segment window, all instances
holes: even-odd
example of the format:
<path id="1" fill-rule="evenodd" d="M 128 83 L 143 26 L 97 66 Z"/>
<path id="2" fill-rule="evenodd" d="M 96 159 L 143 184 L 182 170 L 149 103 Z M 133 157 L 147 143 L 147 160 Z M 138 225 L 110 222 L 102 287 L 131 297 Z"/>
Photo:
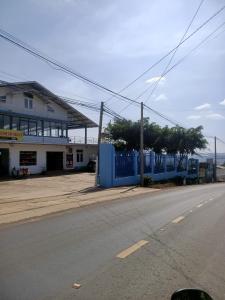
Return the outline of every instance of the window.
<path id="1" fill-rule="evenodd" d="M 42 121 L 40 120 L 38 121 L 37 122 L 37 134 L 38 136 L 42 136 L 43 135 L 42 126 Z"/>
<path id="2" fill-rule="evenodd" d="M 77 150 L 76 153 L 77 158 L 77 162 L 83 162 L 83 150 Z"/>
<path id="3" fill-rule="evenodd" d="M 0 115 L 0 129 L 3 129 L 4 127 L 4 115 Z"/>
<path id="4" fill-rule="evenodd" d="M 62 125 L 62 137 L 67 137 L 67 126 L 64 122 Z"/>
<path id="5" fill-rule="evenodd" d="M 29 121 L 29 135 L 31 135 L 36 136 L 37 134 L 37 122 L 35 121 Z"/>
<path id="6" fill-rule="evenodd" d="M 44 136 L 51 136 L 51 131 L 50 122 L 46 121 L 44 121 Z"/>
<path id="7" fill-rule="evenodd" d="M 6 115 L 0 115 L 0 129 L 10 129 L 10 117 Z"/>
<path id="8" fill-rule="evenodd" d="M 6 115 L 1 115 L 0 126 L 0 128 L 9 130 L 10 128 L 10 117 Z"/>
<path id="9" fill-rule="evenodd" d="M 29 133 L 28 127 L 29 129 L 28 124 L 28 120 L 22 119 L 20 119 L 20 130 L 23 131 L 24 135 L 28 135 Z"/>
<path id="10" fill-rule="evenodd" d="M 57 125 L 57 123 L 53 122 L 51 122 L 51 136 L 54 137 L 58 137 L 59 135 L 59 131 Z"/>
<path id="11" fill-rule="evenodd" d="M 32 109 L 33 107 L 33 100 L 29 98 L 25 98 L 24 101 L 24 105 L 26 109 Z"/>
<path id="12" fill-rule="evenodd" d="M 17 117 L 12 117 L 12 130 L 19 130 L 19 118 Z"/>
<path id="13" fill-rule="evenodd" d="M 36 165 L 37 163 L 37 152 L 35 151 L 20 151 L 20 166 L 29 166 Z"/>
<path id="14" fill-rule="evenodd" d="M 5 103 L 6 101 L 6 96 L 4 95 L 5 96 L 0 96 L 0 102 L 1 102 Z"/>

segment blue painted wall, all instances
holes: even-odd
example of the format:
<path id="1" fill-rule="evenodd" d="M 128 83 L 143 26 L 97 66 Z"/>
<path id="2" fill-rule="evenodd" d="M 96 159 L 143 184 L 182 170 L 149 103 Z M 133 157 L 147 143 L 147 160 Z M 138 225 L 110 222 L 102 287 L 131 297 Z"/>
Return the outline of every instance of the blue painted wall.
<path id="1" fill-rule="evenodd" d="M 131 185 L 135 185 L 140 183 L 140 179 L 139 154 L 137 151 L 125 152 L 116 152 L 114 146 L 111 144 L 100 144 L 99 177 L 99 182 L 100 186 L 107 188 L 115 186 Z M 198 160 L 185 158 L 183 162 L 182 166 L 178 166 L 178 161 L 179 161 L 177 156 L 173 157 L 170 155 L 165 155 L 165 154 L 158 156 L 154 152 L 150 151 L 145 153 L 145 169 L 151 171 L 145 173 L 145 176 L 151 177 L 153 181 L 157 181 L 169 179 L 179 176 L 186 178 L 198 178 L 199 170 L 199 164 Z"/>

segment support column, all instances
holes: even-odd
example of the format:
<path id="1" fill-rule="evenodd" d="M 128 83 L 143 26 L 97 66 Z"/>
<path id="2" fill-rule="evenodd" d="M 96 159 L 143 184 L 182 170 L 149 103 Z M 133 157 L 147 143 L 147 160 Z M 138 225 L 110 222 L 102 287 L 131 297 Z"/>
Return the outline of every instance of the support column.
<path id="1" fill-rule="evenodd" d="M 85 136 L 84 139 L 86 145 L 87 143 L 87 126 L 85 126 Z"/>

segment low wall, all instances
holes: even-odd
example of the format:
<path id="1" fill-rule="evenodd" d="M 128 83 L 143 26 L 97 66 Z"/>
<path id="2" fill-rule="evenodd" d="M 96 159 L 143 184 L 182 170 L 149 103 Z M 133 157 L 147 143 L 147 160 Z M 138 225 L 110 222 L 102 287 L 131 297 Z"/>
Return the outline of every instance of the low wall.
<path id="1" fill-rule="evenodd" d="M 136 185 L 140 183 L 140 178 L 138 162 L 139 153 L 136 151 L 132 151 L 132 176 L 116 176 L 116 160 L 116 154 L 114 146 L 111 144 L 100 144 L 99 177 L 99 182 L 100 186 L 108 188 L 115 186 L 132 185 Z M 167 160 L 171 159 L 171 156 L 167 155 L 162 155 L 162 168 L 161 172 L 155 172 L 155 158 L 156 154 L 153 152 L 148 152 L 149 158 L 149 167 L 151 170 L 151 172 L 145 172 L 145 176 L 151 177 L 153 181 L 157 181 L 170 179 L 179 176 L 185 178 L 198 178 L 198 160 L 192 160 L 192 162 L 195 161 L 196 165 L 196 169 L 191 172 L 189 168 L 191 160 L 190 160 L 186 157 L 184 170 L 178 172 L 178 160 L 176 156 L 172 158 L 174 158 L 174 170 L 168 171 L 167 168 Z"/>

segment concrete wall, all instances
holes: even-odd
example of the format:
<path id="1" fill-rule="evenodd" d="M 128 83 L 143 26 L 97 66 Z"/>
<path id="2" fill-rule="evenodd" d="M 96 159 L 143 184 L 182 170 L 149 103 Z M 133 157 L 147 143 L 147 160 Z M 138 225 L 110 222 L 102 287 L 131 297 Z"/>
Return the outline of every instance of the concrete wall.
<path id="1" fill-rule="evenodd" d="M 73 165 L 72 169 L 81 167 L 86 166 L 90 159 L 96 158 L 97 152 L 97 145 L 52 145 L 34 144 L 4 143 L 0 142 L 0 149 L 3 148 L 9 149 L 9 175 L 13 167 L 17 169 L 21 168 L 19 160 L 20 158 L 20 151 L 37 151 L 37 164 L 34 166 L 26 166 L 29 170 L 29 174 L 38 174 L 45 170 L 46 170 L 46 152 L 51 151 L 59 152 L 63 152 L 63 168 L 66 169 L 66 154 L 69 153 L 69 148 L 72 148 L 73 158 Z M 84 158 L 83 162 L 77 162 L 76 157 L 76 150 L 83 150 L 83 154 Z"/>
<path id="2" fill-rule="evenodd" d="M 0 102 L 0 109 L 6 111 L 11 111 L 15 113 L 19 113 L 24 114 L 37 116 L 43 118 L 47 118 L 61 120 L 68 120 L 67 111 L 57 104 L 52 101 L 48 101 L 48 102 L 33 94 L 33 109 L 25 108 L 24 101 L 25 97 L 26 98 L 23 94 L 23 92 L 18 92 L 12 91 L 9 89 L 5 87 L 1 87 L 0 90 L 0 94 L 1 96 L 5 95 L 7 96 L 6 103 Z M 50 105 L 54 110 L 54 112 L 52 112 L 48 111 L 48 105 Z"/>

